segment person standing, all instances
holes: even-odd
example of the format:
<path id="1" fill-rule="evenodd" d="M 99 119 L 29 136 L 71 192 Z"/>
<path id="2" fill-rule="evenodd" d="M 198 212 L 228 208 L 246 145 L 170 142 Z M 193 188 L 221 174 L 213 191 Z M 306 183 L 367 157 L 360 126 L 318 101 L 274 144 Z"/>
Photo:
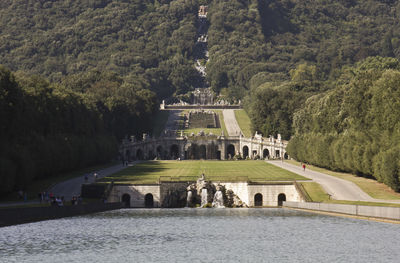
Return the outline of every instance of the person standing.
<path id="1" fill-rule="evenodd" d="M 302 167 L 304 172 L 306 168 L 306 166 L 303 162 Z"/>

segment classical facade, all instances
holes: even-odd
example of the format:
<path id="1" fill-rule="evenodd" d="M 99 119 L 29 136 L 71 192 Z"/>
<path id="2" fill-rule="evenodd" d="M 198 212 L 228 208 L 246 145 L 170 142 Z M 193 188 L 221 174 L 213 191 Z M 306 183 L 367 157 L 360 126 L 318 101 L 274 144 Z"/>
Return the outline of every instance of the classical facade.
<path id="1" fill-rule="evenodd" d="M 120 155 L 125 160 L 131 161 L 135 160 L 172 159 L 178 159 L 182 160 L 193 159 L 208 159 L 225 160 L 240 156 L 242 158 L 259 159 L 275 159 L 288 158 L 286 151 L 287 141 L 282 140 L 279 134 L 277 138 L 271 137 L 265 138 L 256 133 L 255 137 L 249 138 L 242 136 L 220 136 L 200 134 L 196 136 L 184 136 L 174 137 L 168 136 L 157 138 L 151 138 L 145 135 L 142 140 L 138 141 L 132 137 L 131 140 L 124 140 L 120 147 Z"/>

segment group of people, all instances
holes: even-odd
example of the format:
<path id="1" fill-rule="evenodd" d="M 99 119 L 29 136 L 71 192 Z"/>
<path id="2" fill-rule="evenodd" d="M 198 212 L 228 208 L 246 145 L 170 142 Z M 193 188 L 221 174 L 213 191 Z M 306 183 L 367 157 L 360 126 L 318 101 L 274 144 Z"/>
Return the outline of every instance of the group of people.
<path id="1" fill-rule="evenodd" d="M 39 194 L 38 192 L 38 196 L 40 203 L 48 203 L 53 206 L 64 206 L 64 196 L 56 196 L 51 192 L 40 192 Z M 73 196 L 71 200 L 71 204 L 73 205 L 77 205 L 82 203 L 82 199 L 81 196 Z"/>
<path id="2" fill-rule="evenodd" d="M 87 183 L 89 179 L 90 174 L 89 176 L 89 174 L 85 174 L 84 177 L 85 183 Z M 93 180 L 96 181 L 98 177 L 98 175 L 95 171 L 93 174 Z"/>
<path id="3" fill-rule="evenodd" d="M 71 200 L 71 204 L 74 205 L 82 204 L 82 200 L 81 196 L 73 196 Z"/>
<path id="4" fill-rule="evenodd" d="M 40 202 L 41 203 L 45 202 L 48 203 L 54 199 L 54 194 L 51 192 L 45 192 L 47 191 L 38 193 L 38 197 Z"/>

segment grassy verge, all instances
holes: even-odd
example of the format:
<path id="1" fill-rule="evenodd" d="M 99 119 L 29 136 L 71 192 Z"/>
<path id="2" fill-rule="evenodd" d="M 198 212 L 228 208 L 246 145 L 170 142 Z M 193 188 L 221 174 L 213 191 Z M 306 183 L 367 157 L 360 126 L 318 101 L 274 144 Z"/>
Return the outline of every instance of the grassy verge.
<path id="1" fill-rule="evenodd" d="M 383 203 L 377 202 L 352 201 L 340 200 L 331 200 L 329 196 L 319 184 L 314 182 L 303 182 L 301 183 L 311 198 L 313 202 L 331 203 L 336 204 L 347 204 L 354 205 L 375 206 L 396 207 L 400 207 L 400 204 Z"/>
<path id="2" fill-rule="evenodd" d="M 235 110 L 234 113 L 239 126 L 243 133 L 245 137 L 250 137 L 252 136 L 251 127 L 251 121 L 245 110 Z"/>
<path id="3" fill-rule="evenodd" d="M 153 130 L 153 134 L 155 137 L 159 137 L 164 129 L 168 119 L 169 115 L 169 111 L 165 110 L 160 110 L 155 117 L 154 122 Z"/>
<path id="4" fill-rule="evenodd" d="M 301 184 L 312 200 L 314 202 L 324 202 L 329 201 L 329 196 L 319 184 L 314 182 L 302 182 Z"/>
<path id="5" fill-rule="evenodd" d="M 307 165 L 307 169 L 323 173 L 353 182 L 361 188 L 361 189 L 372 197 L 377 199 L 392 200 L 396 200 L 400 199 L 400 193 L 397 193 L 387 186 L 374 180 L 362 177 L 357 176 L 349 173 L 336 172 L 310 165 Z M 286 161 L 294 165 L 300 166 L 302 163 L 292 160 Z"/>
<path id="6" fill-rule="evenodd" d="M 103 178 L 100 182 L 107 183 L 111 182 L 112 180 L 116 183 L 129 184 L 139 184 L 158 183 L 160 179 L 163 181 L 193 181 L 198 179 L 203 172 L 207 180 L 218 181 L 238 181 L 249 180 L 257 182 L 272 181 L 280 181 L 309 180 L 301 176 L 261 161 L 202 161 L 152 161 L 139 164 L 123 170 L 111 176 Z"/>
<path id="7" fill-rule="evenodd" d="M 88 167 L 83 169 L 78 170 L 68 173 L 57 175 L 53 177 L 42 179 L 37 180 L 31 183 L 26 191 L 28 200 L 36 200 L 38 197 L 38 193 L 45 191 L 55 184 L 74 178 L 81 176 L 87 173 L 92 173 L 95 171 L 107 168 L 114 165 L 118 164 L 120 162 L 111 162 L 106 164 Z M 15 202 L 22 201 L 20 198 L 19 200 L 16 192 L 15 192 L 1 198 L 0 202 L 4 203 L 11 202 Z"/>

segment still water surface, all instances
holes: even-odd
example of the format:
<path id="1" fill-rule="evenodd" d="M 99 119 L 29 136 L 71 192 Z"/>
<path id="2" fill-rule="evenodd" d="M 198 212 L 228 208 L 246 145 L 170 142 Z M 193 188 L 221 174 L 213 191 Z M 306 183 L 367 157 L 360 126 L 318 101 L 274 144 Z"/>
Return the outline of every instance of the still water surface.
<path id="1" fill-rule="evenodd" d="M 326 216 L 284 209 L 129 209 L 101 213 L 85 216 L 54 220 L 2 228 L 0 228 L 0 262 L 214 262 L 400 262 L 400 226 L 391 224 L 368 221 Z"/>

